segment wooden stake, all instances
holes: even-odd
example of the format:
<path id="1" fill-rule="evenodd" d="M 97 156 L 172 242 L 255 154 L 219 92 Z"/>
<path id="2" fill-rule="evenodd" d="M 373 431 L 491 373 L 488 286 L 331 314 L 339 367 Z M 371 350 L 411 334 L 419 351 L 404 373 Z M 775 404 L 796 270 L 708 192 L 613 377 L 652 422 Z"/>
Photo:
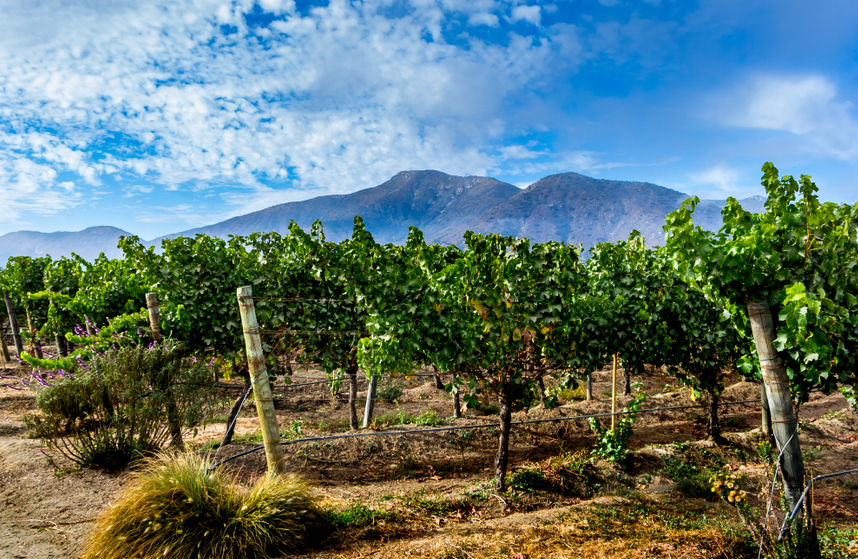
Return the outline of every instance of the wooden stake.
<path id="1" fill-rule="evenodd" d="M 615 432 L 616 426 L 617 397 L 616 382 L 617 384 L 617 355 L 614 353 L 612 363 L 612 409 L 611 428 L 612 432 Z"/>
<path id="2" fill-rule="evenodd" d="M 158 298 L 156 293 L 152 292 L 146 294 L 145 298 L 149 316 L 150 327 L 153 339 L 155 342 L 160 343 L 163 339 L 160 323 L 160 315 Z"/>
<path id="3" fill-rule="evenodd" d="M 767 301 L 749 301 L 747 305 L 757 352 L 762 371 L 763 380 L 771 416 L 772 429 L 779 451 L 785 448 L 783 455 L 782 474 L 785 491 L 792 510 L 796 506 L 803 492 L 805 472 L 797 430 L 797 421 L 794 413 L 788 376 L 782 360 L 774 347 L 776 334 L 770 309 Z"/>
<path id="4" fill-rule="evenodd" d="M 40 359 L 44 358 L 43 354 L 39 346 L 40 346 L 37 331 L 34 326 L 31 315 L 27 311 L 27 322 L 34 354 L 36 358 Z"/>
<path id="5" fill-rule="evenodd" d="M 376 394 L 378 380 L 378 376 L 372 375 L 370 379 L 366 398 L 365 411 L 362 428 L 368 428 L 372 419 Z"/>
<path id="6" fill-rule="evenodd" d="M 268 471 L 281 475 L 285 474 L 286 470 L 283 450 L 279 438 L 279 429 L 275 412 L 272 393 L 265 365 L 258 325 L 251 287 L 247 286 L 238 288 L 237 295 L 245 340 L 248 365 L 258 415 L 265 449 Z"/>
<path id="7" fill-rule="evenodd" d="M 2 356 L 4 364 L 12 362 L 6 341 L 5 332 L 2 328 L 2 322 L 0 322 L 0 351 L 2 351 Z"/>
<path id="8" fill-rule="evenodd" d="M 12 333 L 13 339 L 18 356 L 20 356 L 23 352 L 23 347 L 14 306 L 8 294 L 5 290 L 3 294 Z"/>
<path id="9" fill-rule="evenodd" d="M 592 373 L 588 373 L 586 377 L 586 387 L 585 392 L 586 396 L 586 400 L 593 400 L 592 385 Z"/>

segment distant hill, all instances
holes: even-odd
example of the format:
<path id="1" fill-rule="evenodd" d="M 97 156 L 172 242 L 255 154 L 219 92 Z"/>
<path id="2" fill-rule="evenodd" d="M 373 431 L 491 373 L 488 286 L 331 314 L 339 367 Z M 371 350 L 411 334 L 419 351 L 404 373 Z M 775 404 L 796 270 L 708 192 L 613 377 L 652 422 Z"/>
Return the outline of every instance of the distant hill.
<path id="1" fill-rule="evenodd" d="M 495 232 L 515 236 L 525 236 L 536 242 L 555 240 L 583 244 L 585 251 L 598 242 L 625 239 L 634 228 L 640 231 L 650 244 L 660 244 L 664 238 L 662 227 L 666 215 L 680 206 L 690 195 L 649 183 L 596 179 L 575 173 L 564 173 L 543 178 L 523 190 L 492 178 L 452 176 L 438 171 L 402 171 L 381 185 L 344 195 L 323 196 L 304 201 L 281 204 L 214 224 L 169 235 L 146 243 L 160 245 L 161 239 L 202 233 L 224 238 L 231 234 L 275 231 L 285 235 L 291 219 L 307 230 L 315 220 L 322 220 L 327 240 L 338 241 L 351 236 L 354 216 L 360 215 L 377 241 L 383 243 L 404 243 L 410 225 L 423 230 L 427 242 L 462 245 L 464 231 Z M 118 237 L 130 234 L 114 227 L 92 227 L 83 231 L 71 233 L 14 232 L 0 237 L 0 266 L 11 254 L 38 256 L 49 254 L 55 258 L 75 252 L 90 260 L 103 251 L 112 258 L 122 254 L 116 247 Z M 695 222 L 706 229 L 719 230 L 724 201 L 702 200 L 695 213 Z M 745 209 L 758 212 L 763 210 L 764 198 L 756 196 L 740 201 Z"/>
<path id="2" fill-rule="evenodd" d="M 54 260 L 64 256 L 68 257 L 73 252 L 88 260 L 93 260 L 102 252 L 113 259 L 123 254 L 117 247 L 117 242 L 120 236 L 132 234 L 114 227 L 104 226 L 98 226 L 75 232 L 62 232 L 44 233 L 32 231 L 17 231 L 0 236 L 0 266 L 4 266 L 10 256 L 26 256 L 41 257 L 49 254 Z"/>
<path id="3" fill-rule="evenodd" d="M 327 240 L 338 241 L 351 236 L 355 215 L 360 215 L 376 240 L 382 243 L 401 243 L 407 240 L 408 226 L 416 226 L 423 231 L 427 239 L 435 239 L 452 224 L 473 221 L 488 209 L 510 198 L 520 191 L 517 187 L 492 178 L 451 176 L 440 171 L 402 171 L 381 185 L 345 195 L 323 196 L 304 201 L 284 203 L 208 226 L 189 230 L 167 237 L 190 236 L 199 233 L 222 237 L 232 234 L 275 231 L 285 235 L 291 219 L 307 230 L 315 220 L 322 220 Z"/>
<path id="4" fill-rule="evenodd" d="M 649 183 L 596 179 L 571 172 L 544 177 L 524 190 L 488 177 L 462 177 L 429 170 L 401 172 L 379 186 L 344 195 L 319 197 L 305 201 L 281 204 L 212 225 L 178 233 L 168 237 L 201 233 L 216 236 L 266 231 L 287 232 L 290 219 L 306 229 L 317 219 L 322 221 L 327 240 L 338 241 L 351 236 L 354 215 L 360 215 L 377 241 L 383 243 L 404 243 L 410 225 L 415 225 L 422 230 L 427 241 L 462 245 L 464 231 L 471 230 L 482 233 L 494 232 L 514 236 L 525 236 L 536 242 L 555 240 L 583 244 L 585 251 L 598 242 L 625 239 L 633 229 L 639 230 L 651 244 L 660 244 L 664 238 L 663 226 L 665 216 L 679 207 L 690 195 Z M 706 229 L 717 230 L 721 224 L 720 210 L 725 201 L 703 200 L 695 213 L 695 221 Z M 761 211 L 764 198 L 753 197 L 742 201 L 747 210 Z"/>

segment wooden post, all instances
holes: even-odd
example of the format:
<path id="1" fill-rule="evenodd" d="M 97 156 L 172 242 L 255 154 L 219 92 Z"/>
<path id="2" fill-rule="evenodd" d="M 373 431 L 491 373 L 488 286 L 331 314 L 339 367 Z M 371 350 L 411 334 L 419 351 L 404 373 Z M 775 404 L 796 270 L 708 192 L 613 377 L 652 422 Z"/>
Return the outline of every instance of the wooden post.
<path id="1" fill-rule="evenodd" d="M 160 315 L 158 298 L 156 293 L 150 292 L 145 295 L 149 317 L 150 327 L 153 339 L 156 343 L 160 343 L 163 339 L 160 323 Z"/>
<path id="2" fill-rule="evenodd" d="M 765 383 L 761 382 L 761 429 L 763 436 L 765 436 L 770 443 L 774 438 L 772 430 L 772 426 L 770 410 L 768 400 L 766 393 Z"/>
<path id="3" fill-rule="evenodd" d="M 5 331 L 2 327 L 2 321 L 0 321 L 0 351 L 2 351 L 2 356 L 4 364 L 11 362 L 11 359 L 6 340 L 5 335 Z"/>
<path id="4" fill-rule="evenodd" d="M 362 428 L 368 428 L 372 419 L 376 394 L 378 379 L 378 375 L 372 375 L 370 379 L 366 398 L 364 418 Z"/>
<path id="5" fill-rule="evenodd" d="M 181 427 L 182 427 L 176 406 L 171 394 L 171 389 L 169 385 L 157 387 L 165 392 L 166 400 L 166 408 L 168 423 L 171 434 L 171 443 L 173 447 L 180 450 L 184 449 Z M 153 292 L 148 292 L 145 297 L 149 316 L 150 327 L 154 341 L 159 344 L 163 339 L 160 323 L 160 315 L 159 304 L 157 294 Z M 89 332 L 89 323 L 87 327 Z"/>
<path id="6" fill-rule="evenodd" d="M 615 432 L 616 426 L 617 390 L 616 388 L 617 378 L 617 355 L 614 353 L 612 361 L 612 409 L 611 428 L 612 432 Z"/>
<path id="7" fill-rule="evenodd" d="M 592 372 L 587 374 L 586 379 L 586 386 L 585 390 L 586 398 L 588 401 L 593 399 L 592 386 Z"/>
<path id="8" fill-rule="evenodd" d="M 772 428 L 779 452 L 784 449 L 783 462 L 781 469 L 785 492 L 788 498 L 791 510 L 795 508 L 803 492 L 805 472 L 797 430 L 797 422 L 793 408 L 789 381 L 783 361 L 773 346 L 776 336 L 772 315 L 767 301 L 749 301 L 747 305 L 757 352 L 761 367 L 766 396 L 770 408 Z"/>
<path id="9" fill-rule="evenodd" d="M 39 346 L 40 346 L 38 335 L 33 323 L 32 318 L 28 311 L 26 315 L 27 318 L 28 328 L 35 357 L 39 359 L 43 359 L 44 357 L 42 352 Z"/>
<path id="10" fill-rule="evenodd" d="M 68 354 L 67 346 L 65 338 L 58 332 L 54 332 L 55 340 L 56 345 L 58 354 L 62 357 L 66 357 Z M 49 298 L 49 303 L 51 307 L 54 307 L 54 300 Z M 49 285 L 48 289 L 53 291 L 53 287 Z"/>
<path id="11" fill-rule="evenodd" d="M 238 288 L 237 295 L 245 340 L 248 365 L 258 415 L 265 449 L 268 471 L 281 475 L 286 473 L 284 454 L 279 437 L 279 429 L 275 412 L 272 393 L 265 365 L 258 325 L 251 287 L 246 286 Z"/>
<path id="12" fill-rule="evenodd" d="M 18 356 L 20 356 L 23 352 L 23 346 L 20 334 L 15 311 L 14 306 L 8 294 L 5 290 L 3 294 L 12 333 L 13 339 Z"/>

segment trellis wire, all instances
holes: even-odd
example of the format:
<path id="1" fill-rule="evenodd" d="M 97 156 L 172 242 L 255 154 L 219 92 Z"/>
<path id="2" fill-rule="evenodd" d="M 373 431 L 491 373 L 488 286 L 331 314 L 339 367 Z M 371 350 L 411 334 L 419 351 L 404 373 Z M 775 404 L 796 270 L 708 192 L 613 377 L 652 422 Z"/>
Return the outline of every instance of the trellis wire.
<path id="1" fill-rule="evenodd" d="M 304 438 L 285 441 L 281 441 L 282 446 L 304 442 L 388 435 L 399 435 L 461 430 L 499 427 L 498 423 L 488 423 L 423 429 L 363 432 Z M 518 425 L 564 421 L 582 419 L 607 417 L 618 415 L 649 413 L 658 411 L 688 409 L 692 408 L 699 409 L 701 405 L 691 405 L 687 406 L 680 406 L 653 408 L 635 411 L 625 411 L 613 413 L 605 413 L 532 420 L 517 421 L 511 422 L 511 425 Z M 211 466 L 207 471 L 211 471 L 225 463 L 238 458 L 261 450 L 265 446 L 258 446 L 225 459 Z M 757 402 L 757 399 L 740 401 L 718 402 L 718 406 L 732 405 Z"/>
<path id="2" fill-rule="evenodd" d="M 815 482 L 825 479 L 856 473 L 858 473 L 858 469 L 849 470 L 817 476 L 810 481 L 806 486 L 805 489 L 792 512 L 784 520 L 779 537 L 777 541 L 780 542 L 788 530 L 788 526 L 793 522 L 808 492 Z"/>
<path id="3" fill-rule="evenodd" d="M 764 541 L 766 533 L 768 520 L 772 505 L 773 498 L 781 461 L 784 451 L 788 446 L 792 439 L 798 431 L 797 428 L 790 437 L 786 444 L 782 448 L 778 456 L 774 475 L 765 517 L 757 559 L 760 559 L 764 544 Z"/>

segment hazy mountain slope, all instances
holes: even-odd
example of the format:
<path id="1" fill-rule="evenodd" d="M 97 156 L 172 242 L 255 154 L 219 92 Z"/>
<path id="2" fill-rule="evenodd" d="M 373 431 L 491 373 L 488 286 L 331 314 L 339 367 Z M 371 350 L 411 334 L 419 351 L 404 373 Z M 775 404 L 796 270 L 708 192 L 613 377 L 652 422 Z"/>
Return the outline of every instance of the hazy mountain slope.
<path id="1" fill-rule="evenodd" d="M 519 192 L 515 186 L 485 177 L 462 177 L 431 171 L 402 171 L 381 185 L 345 195 L 323 196 L 304 201 L 281 204 L 205 227 L 190 230 L 170 236 L 191 236 L 198 233 L 224 237 L 230 234 L 246 234 L 258 231 L 288 232 L 289 220 L 293 220 L 306 230 L 317 219 L 322 221 L 327 239 L 337 241 L 351 236 L 355 215 L 360 215 L 378 242 L 403 243 L 407 237 L 408 227 L 413 225 L 427 232 L 444 229 L 450 221 L 469 221 L 484 212 L 486 208 L 505 200 Z"/>
<path id="2" fill-rule="evenodd" d="M 498 232 L 506 235 L 525 236 L 534 241 L 556 240 L 584 244 L 585 249 L 599 242 L 626 238 L 632 229 L 638 229 L 650 242 L 658 242 L 664 238 L 661 230 L 666 214 L 679 207 L 686 194 L 648 183 L 616 181 L 595 179 L 575 173 L 564 173 L 543 178 L 499 205 L 490 209 L 477 219 L 448 229 L 441 238 L 442 242 L 458 242 L 465 230 L 469 229 L 480 232 Z"/>
<path id="3" fill-rule="evenodd" d="M 88 260 L 94 260 L 102 251 L 109 257 L 114 258 L 122 255 L 121 251 L 115 247 L 120 236 L 132 234 L 114 227 L 98 226 L 75 232 L 61 232 L 45 233 L 30 231 L 17 231 L 0 236 L 0 266 L 5 266 L 6 262 L 10 256 L 28 256 L 41 257 L 47 254 L 56 260 L 62 256 L 68 256 L 73 252 Z"/>
<path id="4" fill-rule="evenodd" d="M 639 230 L 652 245 L 663 241 L 662 227 L 666 214 L 679 207 L 689 195 L 649 183 L 595 179 L 574 173 L 565 173 L 546 177 L 523 190 L 492 178 L 451 176 L 437 171 L 402 171 L 381 185 L 346 195 L 327 196 L 278 205 L 208 226 L 174 234 L 167 237 L 203 233 L 224 238 L 231 234 L 273 231 L 285 233 L 291 219 L 307 230 L 314 220 L 322 220 L 327 239 L 337 241 L 351 236 L 354 215 L 361 215 L 378 242 L 403 243 L 407 237 L 408 227 L 413 225 L 423 230 L 426 241 L 462 244 L 462 236 L 466 230 L 528 237 L 533 241 L 559 240 L 584 244 L 585 250 L 599 241 L 625 239 L 633 228 Z M 114 227 L 93 227 L 79 232 L 42 233 L 22 231 L 0 236 L 0 266 L 11 255 L 41 256 L 48 253 L 55 258 L 75 252 L 90 260 L 103 251 L 110 257 L 122 256 L 116 245 L 119 236 L 130 234 Z M 721 225 L 721 210 L 725 201 L 702 200 L 695 211 L 695 222 L 706 229 L 717 231 Z M 751 211 L 762 211 L 765 198 L 756 196 L 741 201 L 744 208 Z M 146 243 L 160 245 L 160 238 Z"/>

